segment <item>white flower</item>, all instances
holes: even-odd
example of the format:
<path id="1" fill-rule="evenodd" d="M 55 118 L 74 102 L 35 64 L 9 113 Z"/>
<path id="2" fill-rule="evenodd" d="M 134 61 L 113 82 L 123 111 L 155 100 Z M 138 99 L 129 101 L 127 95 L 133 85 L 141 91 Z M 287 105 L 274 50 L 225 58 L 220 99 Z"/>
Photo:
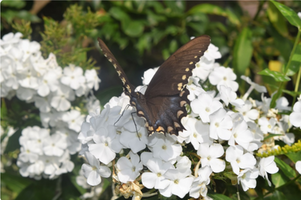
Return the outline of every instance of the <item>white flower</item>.
<path id="1" fill-rule="evenodd" d="M 237 99 L 237 94 L 229 87 L 222 85 L 221 84 L 218 88 L 220 96 L 220 97 L 227 106 L 228 106 L 229 102 L 230 103 L 235 106 L 240 107 L 242 107 L 244 105 L 244 101 L 241 99 Z"/>
<path id="2" fill-rule="evenodd" d="M 95 186 L 101 183 L 101 177 L 109 178 L 107 177 L 109 177 L 111 173 L 110 169 L 106 166 L 101 166 L 99 162 L 93 155 L 86 151 L 85 156 L 89 164 L 83 164 L 81 168 L 87 180 L 87 183 L 92 186 Z"/>
<path id="3" fill-rule="evenodd" d="M 210 182 L 210 176 L 212 172 L 211 168 L 209 166 L 205 166 L 205 167 L 199 169 L 198 172 L 198 176 L 193 182 L 190 190 L 189 195 L 194 198 L 198 198 L 201 194 L 203 198 L 207 196 L 207 192 L 208 190 L 206 184 L 207 186 Z"/>
<path id="4" fill-rule="evenodd" d="M 230 87 L 233 91 L 237 91 L 238 87 L 238 83 L 236 81 L 235 83 L 236 75 L 231 68 L 226 68 L 222 66 L 221 67 L 217 67 L 213 69 L 209 76 L 209 80 L 212 85 L 218 85 L 216 86 L 224 85 Z"/>
<path id="5" fill-rule="evenodd" d="M 96 134 L 93 135 L 93 140 L 96 144 L 88 144 L 90 153 L 93 155 L 106 165 L 114 159 L 116 155 L 116 153 L 120 151 L 122 146 L 120 145 L 119 141 L 115 140 L 116 134 L 115 128 L 112 126 L 109 126 L 105 127 L 100 127 L 96 130 Z"/>
<path id="6" fill-rule="evenodd" d="M 253 80 L 252 82 L 250 78 L 243 75 L 242 74 L 241 79 L 243 79 L 244 80 L 252 86 L 248 89 L 248 90 L 243 97 L 243 100 L 246 100 L 248 96 L 249 96 L 253 89 L 254 89 L 260 93 L 264 93 L 267 92 L 266 87 L 264 86 L 260 86 L 260 85 L 253 82 Z"/>
<path id="7" fill-rule="evenodd" d="M 208 48 L 205 52 L 203 57 L 207 58 L 206 59 L 210 61 L 211 60 L 217 59 L 221 58 L 221 54 L 218 50 L 218 47 L 217 47 L 211 43 L 208 47 Z"/>
<path id="8" fill-rule="evenodd" d="M 81 128 L 81 125 L 84 121 L 84 117 L 85 116 L 81 115 L 80 111 L 76 110 L 72 110 L 68 112 L 67 112 L 62 116 L 62 120 L 66 122 L 67 122 L 68 126 L 68 128 L 77 132 L 79 132 Z"/>
<path id="9" fill-rule="evenodd" d="M 234 146 L 235 144 L 236 143 L 243 147 L 244 149 L 248 150 L 249 148 L 250 143 L 254 140 L 253 135 L 249 129 L 247 124 L 245 121 L 241 121 L 233 124 L 235 125 L 233 126 L 231 138 L 229 139 L 228 144 Z"/>
<path id="10" fill-rule="evenodd" d="M 218 101 L 214 99 L 213 98 L 212 96 L 206 93 L 202 93 L 199 97 L 191 102 L 191 107 L 192 111 L 200 116 L 201 120 L 205 123 L 210 122 L 209 115 L 221 108 L 222 108 L 222 104 Z"/>
<path id="11" fill-rule="evenodd" d="M 178 141 L 182 143 L 184 140 L 187 144 L 190 143 L 193 145 L 193 146 L 195 150 L 198 150 L 199 148 L 200 143 L 212 143 L 212 139 L 209 136 L 209 124 L 205 123 L 204 123 L 200 120 L 198 120 L 195 118 L 188 116 L 183 118 L 182 119 L 182 123 L 186 130 L 184 130 L 181 132 L 179 132 Z"/>
<path id="12" fill-rule="evenodd" d="M 20 39 L 23 35 L 19 32 L 15 33 L 16 34 L 12 33 L 9 33 L 3 36 L 1 40 L 0 41 L 0 46 L 1 46 L 5 47 L 6 46 L 18 43 L 21 39 Z"/>
<path id="13" fill-rule="evenodd" d="M 85 72 L 85 76 L 88 88 L 92 89 L 93 87 L 96 90 L 100 89 L 99 88 L 99 84 L 101 81 L 99 78 L 95 69 L 90 69 L 92 70 L 86 70 Z"/>
<path id="14" fill-rule="evenodd" d="M 63 75 L 61 79 L 61 82 L 66 85 L 70 87 L 75 90 L 76 90 L 82 85 L 85 83 L 85 77 L 83 76 L 83 72 L 82 68 L 71 64 L 69 66 L 64 68 L 63 73 Z"/>
<path id="15" fill-rule="evenodd" d="M 165 162 L 160 159 L 156 158 L 151 158 L 147 161 L 146 166 L 150 171 L 151 172 L 145 172 L 141 175 L 143 185 L 149 189 L 153 188 L 158 189 L 164 189 L 166 186 L 165 182 L 163 180 L 165 179 L 164 175 L 167 170 L 173 168 L 172 164 L 168 162 Z"/>
<path id="16" fill-rule="evenodd" d="M 233 126 L 232 119 L 223 108 L 220 108 L 220 109 L 216 111 L 209 116 L 210 120 L 210 137 L 213 139 L 217 139 L 219 138 L 223 140 L 229 140 L 231 136 L 231 132 L 230 130 Z"/>
<path id="17" fill-rule="evenodd" d="M 240 182 L 242 186 L 244 191 L 246 191 L 250 188 L 255 188 L 256 186 L 256 179 L 258 176 L 258 171 L 256 168 L 255 170 L 245 169 L 246 170 L 242 170 L 237 177 L 238 178 L 238 182 Z"/>
<path id="18" fill-rule="evenodd" d="M 181 170 L 175 169 L 168 169 L 164 175 L 166 181 L 167 187 L 166 187 L 163 189 L 159 189 L 160 194 L 161 194 L 166 197 L 170 197 L 172 194 L 182 198 L 188 193 L 194 179 L 192 176 L 184 172 L 184 174 Z"/>
<path id="19" fill-rule="evenodd" d="M 182 150 L 182 149 L 181 145 L 176 143 L 176 141 L 172 136 L 168 135 L 162 137 L 161 135 L 156 135 L 157 137 L 155 142 L 153 143 L 148 143 L 149 147 L 153 153 L 153 156 L 157 158 L 159 158 L 165 161 L 169 161 L 174 159 L 181 154 Z M 155 135 L 156 134 L 151 135 L 154 137 Z"/>
<path id="20" fill-rule="evenodd" d="M 71 106 L 70 100 L 71 101 L 72 101 L 76 98 L 75 97 L 74 93 L 72 89 L 64 85 L 60 84 L 60 86 L 56 92 L 54 94 L 52 98 L 50 103 L 52 107 L 56 109 L 58 111 L 64 111 L 68 110 Z"/>
<path id="21" fill-rule="evenodd" d="M 148 143 L 148 134 L 146 129 L 144 125 L 145 121 L 141 118 L 135 117 L 132 119 L 135 121 L 130 121 L 126 124 L 125 124 L 124 128 L 121 133 L 119 140 L 125 147 L 129 148 L 135 153 L 136 153 L 146 148 L 146 144 Z"/>
<path id="22" fill-rule="evenodd" d="M 295 167 L 299 174 L 301 174 L 301 161 L 297 161 L 295 164 Z"/>
<path id="23" fill-rule="evenodd" d="M 130 155 L 130 159 L 129 159 L 126 157 L 122 157 L 117 161 L 116 166 L 117 170 L 117 174 L 119 181 L 123 183 L 127 183 L 129 181 L 134 181 L 140 174 L 140 172 L 143 168 L 143 166 L 138 155 L 133 153 L 134 152 L 130 152 L 129 155 Z"/>
<path id="24" fill-rule="evenodd" d="M 210 145 L 206 143 L 202 143 L 201 145 L 200 143 L 200 148 L 198 149 L 197 154 L 201 156 L 201 159 L 202 167 L 209 166 L 212 170 L 213 172 L 218 173 L 224 171 L 225 167 L 225 161 L 218 158 L 220 157 L 224 154 L 224 150 L 221 144 L 213 144 L 209 146 Z"/>
<path id="25" fill-rule="evenodd" d="M 301 128 L 301 119 L 300 121 L 301 117 L 301 101 L 299 101 L 295 103 L 293 107 L 293 111 L 290 115 L 290 118 L 289 118 L 292 125 L 295 125 L 293 126 Z"/>
<path id="26" fill-rule="evenodd" d="M 246 122 L 253 121 L 257 119 L 258 119 L 259 115 L 259 111 L 255 109 L 252 109 L 252 103 L 248 100 L 246 100 L 244 105 L 240 107 L 236 107 L 235 109 L 240 113 L 241 113 L 244 118 L 244 119 Z"/>
<path id="27" fill-rule="evenodd" d="M 43 150 L 45 154 L 45 155 L 52 156 L 62 156 L 67 147 L 66 137 L 58 133 L 52 134 L 48 141 L 45 141 L 43 147 L 44 145 Z"/>
<path id="28" fill-rule="evenodd" d="M 199 78 L 203 81 L 205 81 L 208 77 L 211 72 L 214 68 L 215 67 L 214 62 L 214 60 L 208 60 L 206 57 L 202 56 L 199 61 L 195 64 L 195 68 L 192 71 L 192 75 Z"/>
<path id="29" fill-rule="evenodd" d="M 39 79 L 38 80 L 39 85 L 38 85 L 37 89 L 37 93 L 41 96 L 44 97 L 48 95 L 52 90 L 52 92 L 56 91 L 59 86 L 58 78 L 57 73 L 56 73 L 52 71 L 49 71 L 45 74 Z"/>
<path id="30" fill-rule="evenodd" d="M 239 175 L 240 168 L 241 169 L 253 169 L 256 163 L 256 159 L 255 158 L 252 154 L 248 153 L 244 153 L 243 148 L 237 145 L 235 146 L 230 146 L 226 151 L 226 160 L 231 164 L 233 172 L 238 175 Z"/>
<path id="31" fill-rule="evenodd" d="M 258 123 L 260 126 L 261 131 L 265 134 L 270 133 L 274 133 L 274 128 L 277 122 L 278 121 L 274 118 L 267 119 L 266 117 L 261 117 L 258 121 Z"/>
<path id="32" fill-rule="evenodd" d="M 277 173 L 279 169 L 274 161 L 275 157 L 276 156 L 269 156 L 269 157 L 261 159 L 258 165 L 259 170 L 259 174 L 268 181 L 269 186 L 271 186 L 271 183 L 268 178 L 268 174 L 266 173 L 273 174 Z"/>
<path id="33" fill-rule="evenodd" d="M 145 71 L 143 75 L 142 80 L 143 85 L 148 85 L 157 71 L 159 67 L 155 67 L 157 68 L 151 68 Z"/>

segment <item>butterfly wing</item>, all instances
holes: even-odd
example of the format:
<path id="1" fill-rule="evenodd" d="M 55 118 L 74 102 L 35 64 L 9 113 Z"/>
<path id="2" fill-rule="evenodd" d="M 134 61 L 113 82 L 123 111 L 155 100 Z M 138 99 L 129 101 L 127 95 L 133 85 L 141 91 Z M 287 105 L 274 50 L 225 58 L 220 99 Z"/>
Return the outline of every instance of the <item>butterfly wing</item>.
<path id="1" fill-rule="evenodd" d="M 210 43 L 210 37 L 205 35 L 195 38 L 180 48 L 162 64 L 152 79 L 145 93 L 145 103 L 142 110 L 146 111 L 148 121 L 147 127 L 150 135 L 155 131 L 164 133 L 166 132 L 177 135 L 179 131 L 183 131 L 184 128 L 181 122 L 182 118 L 187 115 L 185 104 L 189 104 L 187 97 L 189 92 L 186 86 L 188 79 L 192 74 L 192 70 L 201 57 L 207 49 Z M 145 117 L 143 111 L 141 116 L 141 117 Z"/>
<path id="2" fill-rule="evenodd" d="M 165 61 L 159 68 L 153 77 L 145 93 L 146 98 L 164 95 L 170 95 L 179 94 L 184 86 L 188 83 L 188 79 L 192 74 L 192 69 L 195 68 L 195 64 L 196 64 L 207 49 L 210 43 L 210 36 L 205 35 L 194 38 L 194 39 L 190 41 L 180 48 Z"/>
<path id="3" fill-rule="evenodd" d="M 123 84 L 123 88 L 126 95 L 130 96 L 131 93 L 134 92 L 135 87 L 130 83 L 125 73 L 121 67 L 117 60 L 106 45 L 100 38 L 98 38 L 99 44 L 101 49 L 104 54 L 104 55 L 113 65 L 116 70 L 117 73 Z"/>

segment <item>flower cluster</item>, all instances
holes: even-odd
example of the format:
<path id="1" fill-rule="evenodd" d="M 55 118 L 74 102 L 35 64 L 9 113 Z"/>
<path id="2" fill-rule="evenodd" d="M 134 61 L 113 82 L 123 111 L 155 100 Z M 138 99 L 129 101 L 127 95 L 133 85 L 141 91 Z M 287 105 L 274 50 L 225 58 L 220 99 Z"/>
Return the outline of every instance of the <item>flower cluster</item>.
<path id="1" fill-rule="evenodd" d="M 97 185 L 101 183 L 101 177 L 108 177 L 110 173 L 108 166 L 113 162 L 113 179 L 117 182 L 116 193 L 123 194 L 126 198 L 133 195 L 133 199 L 140 199 L 143 195 L 141 191 L 143 187 L 157 189 L 162 196 L 169 197 L 173 195 L 183 198 L 187 193 L 190 197 L 197 198 L 202 197 L 210 199 L 207 195 L 207 186 L 210 182 L 213 173 L 231 172 L 237 177 L 237 181 L 242 187 L 244 191 L 256 187 L 256 180 L 258 176 L 262 176 L 271 184 L 268 178 L 268 174 L 275 174 L 278 170 L 273 156 L 261 158 L 255 156 L 256 151 L 263 154 L 277 147 L 274 140 L 281 140 L 289 145 L 294 143 L 294 134 L 285 132 L 290 128 L 289 116 L 280 114 L 277 112 L 288 110 L 288 101 L 283 97 L 277 100 L 277 106 L 273 109 L 268 108 L 272 99 L 263 96 L 267 88 L 254 83 L 247 77 L 241 77 L 252 86 L 242 98 L 237 97 L 238 84 L 234 73 L 231 69 L 220 65 L 214 61 L 222 56 L 216 46 L 211 45 L 197 64 L 187 86 L 190 93 L 188 97 L 191 102 L 191 113 L 181 121 L 186 129 L 177 136 L 155 133 L 148 137 L 144 124 L 144 120 L 133 114 L 134 108 L 128 108 L 129 98 L 123 94 L 119 97 L 113 97 L 104 107 L 101 113 L 90 114 L 82 126 L 81 132 L 78 138 L 83 145 L 82 153 L 87 159 L 89 163 L 82 166 L 88 184 Z M 294 126 L 301 126 L 297 118 L 301 112 L 298 102 L 294 107 L 294 111 L 290 117 L 292 122 L 296 119 Z M 147 85 L 157 69 L 151 69 L 145 72 L 143 79 L 143 84 Z M 248 97 L 253 89 L 262 94 L 262 101 L 256 101 Z M 196 151 L 190 157 L 186 156 L 189 151 Z M 263 139 L 270 134 L 276 134 L 267 140 Z M 145 87 L 136 87 L 141 92 L 145 91 Z M 217 90 L 208 91 L 213 85 Z"/>
<path id="2" fill-rule="evenodd" d="M 84 71 L 79 67 L 71 64 L 64 68 L 60 67 L 56 61 L 56 56 L 51 53 L 46 60 L 41 56 L 40 45 L 38 42 L 21 39 L 22 33 L 9 33 L 0 40 L 1 73 L 0 77 L 1 91 L 1 97 L 10 99 L 15 96 L 20 100 L 29 103 L 34 103 L 35 108 L 38 108 L 42 125 L 47 129 L 36 127 L 28 127 L 23 130 L 20 139 L 21 151 L 17 163 L 20 168 L 21 175 L 40 179 L 42 176 L 46 178 L 54 178 L 73 169 L 73 164 L 70 160 L 70 156 L 78 152 L 81 148 L 81 144 L 77 139 L 78 133 L 84 120 L 84 115 L 81 114 L 80 110 L 71 107 L 71 102 L 80 97 L 92 92 L 93 89 L 97 90 L 100 81 L 94 69 Z M 99 107 L 99 101 L 92 98 L 88 99 L 88 104 Z"/>

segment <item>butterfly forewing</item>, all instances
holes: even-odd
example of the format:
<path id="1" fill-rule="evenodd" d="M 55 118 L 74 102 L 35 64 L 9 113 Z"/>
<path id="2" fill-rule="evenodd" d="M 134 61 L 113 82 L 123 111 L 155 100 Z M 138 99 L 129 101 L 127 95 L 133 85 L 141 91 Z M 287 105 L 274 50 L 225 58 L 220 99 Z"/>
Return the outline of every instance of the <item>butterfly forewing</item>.
<path id="1" fill-rule="evenodd" d="M 189 78 L 192 74 L 192 69 L 195 68 L 195 64 L 196 64 L 207 49 L 210 43 L 210 37 L 205 35 L 194 38 L 179 49 L 173 54 L 161 65 L 149 84 L 145 94 L 146 98 L 153 97 L 163 95 L 172 95 L 180 93 L 182 89 L 187 83 Z"/>
<path id="2" fill-rule="evenodd" d="M 134 87 L 129 81 L 125 73 L 121 67 L 117 60 L 106 45 L 102 40 L 98 38 L 99 44 L 102 51 L 107 58 L 113 65 L 115 69 L 118 74 L 118 75 L 121 80 L 122 81 L 124 90 L 127 95 L 130 96 L 130 93 L 134 91 Z"/>

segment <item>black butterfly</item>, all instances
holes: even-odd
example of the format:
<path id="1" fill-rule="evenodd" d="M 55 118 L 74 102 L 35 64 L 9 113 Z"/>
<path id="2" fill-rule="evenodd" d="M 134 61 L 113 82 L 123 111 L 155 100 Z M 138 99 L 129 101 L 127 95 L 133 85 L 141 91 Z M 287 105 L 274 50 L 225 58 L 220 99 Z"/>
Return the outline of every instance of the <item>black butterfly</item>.
<path id="1" fill-rule="evenodd" d="M 139 92 L 134 92 L 135 88 L 129 81 L 126 75 L 114 56 L 102 40 L 98 39 L 101 49 L 108 60 L 112 63 L 118 74 L 123 84 L 123 88 L 126 95 L 130 96 L 130 104 L 135 107 L 137 111 L 137 115 L 145 119 L 145 125 L 148 130 L 149 136 L 155 132 L 168 133 L 178 135 L 178 132 L 185 129 L 180 120 L 187 115 L 185 104 L 189 104 L 190 103 L 186 96 L 190 93 L 186 87 L 188 79 L 192 74 L 192 70 L 201 57 L 207 49 L 210 43 L 210 36 L 204 35 L 193 39 L 180 48 L 163 63 L 155 74 L 150 82 L 144 95 Z"/>

